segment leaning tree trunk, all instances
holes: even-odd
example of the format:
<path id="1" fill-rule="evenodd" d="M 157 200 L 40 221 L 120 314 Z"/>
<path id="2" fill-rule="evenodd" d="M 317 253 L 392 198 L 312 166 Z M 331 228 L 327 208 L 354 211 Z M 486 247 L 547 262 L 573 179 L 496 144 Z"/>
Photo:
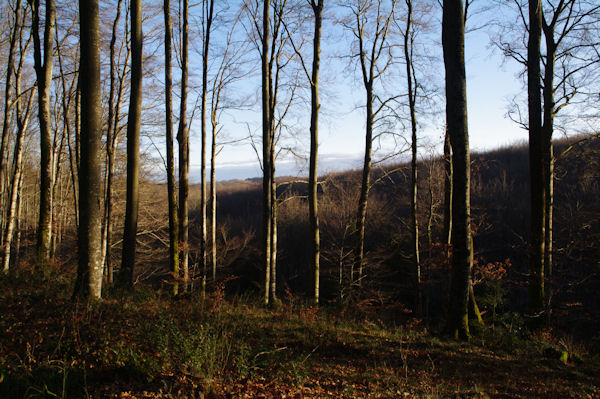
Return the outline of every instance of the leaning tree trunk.
<path id="1" fill-rule="evenodd" d="M 529 309 L 533 324 L 537 324 L 541 321 L 540 317 L 544 310 L 545 305 L 544 282 L 544 271 L 545 209 L 546 203 L 545 199 L 543 141 L 541 96 L 540 91 L 540 53 L 541 41 L 542 7 L 541 0 L 529 0 L 529 30 L 527 68 L 528 84 L 529 139 L 529 152 L 531 195 L 531 231 L 529 247 Z"/>
<path id="2" fill-rule="evenodd" d="M 464 21 L 462 0 L 445 0 L 443 7 L 442 38 L 446 76 L 446 117 L 452 152 L 453 177 L 452 214 L 452 270 L 450 294 L 450 303 L 447 320 L 446 331 L 455 338 L 469 339 L 468 312 L 468 300 L 471 281 L 472 253 L 470 221 L 470 159 L 468 135 L 466 85 L 464 54 Z"/>
<path id="3" fill-rule="evenodd" d="M 102 183 L 100 161 L 102 126 L 100 75 L 100 46 L 99 7 L 98 0 L 79 0 L 80 22 L 80 66 L 79 70 L 81 95 L 81 172 L 79 176 L 79 190 L 80 222 L 78 232 L 79 256 L 77 279 L 75 286 L 74 296 L 90 297 L 97 300 L 101 297 L 102 278 L 101 247 L 101 230 L 102 218 L 100 206 L 101 200 L 101 187 Z"/>
<path id="4" fill-rule="evenodd" d="M 131 85 L 127 132 L 127 179 L 126 212 L 125 218 L 121 269 L 119 279 L 120 284 L 129 288 L 133 288 L 134 276 L 134 269 L 136 253 L 136 242 L 139 204 L 139 173 L 140 169 L 139 152 L 142 94 L 142 44 L 143 46 L 141 0 L 131 0 L 131 44 L 132 50 L 131 73 Z"/>
<path id="5" fill-rule="evenodd" d="M 32 27 L 34 42 L 34 62 L 38 85 L 38 111 L 40 138 L 40 203 L 36 250 L 36 269 L 46 276 L 49 271 L 52 225 L 52 144 L 50 102 L 50 88 L 52 80 L 52 71 L 53 45 L 55 26 L 55 0 L 46 0 L 45 10 L 46 8 L 43 48 L 43 57 L 39 31 L 39 18 L 40 0 L 32 0 L 32 6 L 33 12 Z"/>
<path id="6" fill-rule="evenodd" d="M 167 168 L 168 203 L 169 213 L 169 266 L 174 280 L 172 290 L 173 295 L 177 295 L 179 291 L 179 255 L 177 205 L 174 157 L 173 129 L 172 92 L 171 53 L 171 47 L 172 21 L 170 11 L 170 0 L 164 0 L 165 38 L 165 100 L 166 134 Z"/>

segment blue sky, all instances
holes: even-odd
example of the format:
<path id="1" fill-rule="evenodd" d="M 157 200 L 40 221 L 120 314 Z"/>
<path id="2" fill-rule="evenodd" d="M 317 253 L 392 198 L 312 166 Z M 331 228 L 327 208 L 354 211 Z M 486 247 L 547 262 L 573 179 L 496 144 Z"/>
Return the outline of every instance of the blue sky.
<path id="1" fill-rule="evenodd" d="M 489 38 L 485 30 L 477 30 L 467 34 L 466 41 L 467 88 L 470 143 L 472 151 L 483 151 L 525 141 L 528 134 L 506 117 L 507 107 L 511 98 L 523 89 L 517 75 L 518 67 L 512 63 L 503 63 L 500 53 L 489 48 Z M 320 122 L 320 158 L 319 173 L 360 167 L 364 148 L 364 110 L 358 108 L 365 93 L 361 84 L 350 78 L 343 78 L 332 87 L 328 87 L 327 70 L 334 75 L 348 72 L 340 63 L 325 53 L 333 49 L 324 44 L 322 69 L 325 81 L 321 83 L 323 115 Z M 257 155 L 248 141 L 225 146 L 217 162 L 217 180 L 240 179 L 262 176 Z M 225 128 L 230 138 L 238 138 L 249 134 L 247 125 L 233 122 L 254 118 L 249 128 L 259 135 L 260 125 L 256 116 L 258 109 L 253 115 L 245 112 L 225 121 Z M 277 163 L 277 175 L 307 176 L 306 160 L 282 156 Z M 441 150 L 442 122 L 436 122 L 437 126 L 429 124 L 420 129 L 421 142 Z M 199 157 L 200 147 L 199 138 L 193 135 L 191 145 L 191 178 L 195 181 L 199 180 Z M 307 157 L 308 120 L 306 126 L 299 127 L 300 134 L 306 136 L 298 140 L 305 145 L 300 146 Z M 443 79 L 443 64 L 439 63 L 437 74 Z M 260 85 L 260 77 L 255 77 L 251 84 Z"/>

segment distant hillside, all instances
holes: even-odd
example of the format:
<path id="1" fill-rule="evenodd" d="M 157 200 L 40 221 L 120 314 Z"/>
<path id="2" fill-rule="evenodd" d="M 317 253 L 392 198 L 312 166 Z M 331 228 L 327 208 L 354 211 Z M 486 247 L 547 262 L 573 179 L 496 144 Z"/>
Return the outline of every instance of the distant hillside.
<path id="1" fill-rule="evenodd" d="M 600 301 L 595 293 L 600 289 L 600 141 L 583 136 L 555 142 L 554 259 L 554 274 L 549 280 L 557 315 L 564 308 L 569 307 L 570 318 L 585 324 L 598 322 L 589 318 L 591 312 L 600 312 Z M 511 290 L 506 307 L 523 310 L 526 304 L 527 258 L 527 240 L 529 232 L 529 179 L 527 146 L 512 146 L 488 152 L 472 154 L 472 212 L 476 263 L 479 267 L 510 260 L 510 267 L 504 283 Z M 367 275 L 363 293 L 364 297 L 377 296 L 380 303 L 403 302 L 409 308 L 412 295 L 408 262 L 409 164 L 397 164 L 373 171 L 374 184 L 369 199 L 366 237 Z M 319 191 L 323 264 L 323 296 L 331 300 L 343 294 L 351 265 L 352 231 L 357 201 L 361 171 L 356 170 L 322 176 Z M 259 287 L 262 276 L 260 259 L 261 179 L 219 183 L 218 218 L 230 236 L 253 235 L 247 246 L 247 253 L 239 252 L 231 270 L 222 272 L 240 276 L 237 289 Z M 308 291 L 310 276 L 308 253 L 308 208 L 306 200 L 306 183 L 281 178 L 279 185 L 278 271 L 281 290 L 289 289 L 300 294 Z M 419 217 L 425 276 L 429 280 L 431 314 L 440 313 L 434 309 L 442 302 L 439 293 L 445 279 L 444 265 L 440 265 L 438 243 L 442 226 L 443 188 L 443 170 L 440 158 L 419 163 Z M 484 295 L 483 285 L 475 288 Z"/>

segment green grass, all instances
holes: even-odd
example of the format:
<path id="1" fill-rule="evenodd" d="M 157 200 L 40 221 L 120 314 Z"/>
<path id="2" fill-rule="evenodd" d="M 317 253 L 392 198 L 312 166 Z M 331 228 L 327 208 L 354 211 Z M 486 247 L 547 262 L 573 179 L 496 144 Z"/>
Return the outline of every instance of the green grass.
<path id="1" fill-rule="evenodd" d="M 189 398 L 204 393 L 206 397 L 251 397 L 269 394 L 273 396 L 372 398 L 418 397 L 598 397 L 600 382 L 598 360 L 587 355 L 586 350 L 564 337 L 558 338 L 549 333 L 531 335 L 516 327 L 521 321 L 500 318 L 494 330 L 486 330 L 469 343 L 462 343 L 431 335 L 422 329 L 389 325 L 357 316 L 342 317 L 336 308 L 316 308 L 285 300 L 279 310 L 269 310 L 248 299 L 224 301 L 222 293 L 214 292 L 204 301 L 198 296 L 175 300 L 145 288 L 129 293 L 114 293 L 102 302 L 93 304 L 71 303 L 67 296 L 68 284 L 60 281 L 34 282 L 24 276 L 0 279 L 0 374 L 0 397 L 18 398 L 142 397 Z M 573 353 L 564 363 L 549 348 L 559 351 L 565 346 Z"/>

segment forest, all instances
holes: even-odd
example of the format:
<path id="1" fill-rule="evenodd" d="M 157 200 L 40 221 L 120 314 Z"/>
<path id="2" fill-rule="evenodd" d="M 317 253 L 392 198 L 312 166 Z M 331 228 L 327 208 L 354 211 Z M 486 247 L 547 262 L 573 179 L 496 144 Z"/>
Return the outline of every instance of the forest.
<path id="1" fill-rule="evenodd" d="M 0 147 L 0 398 L 447 398 L 495 397 L 600 398 L 600 4 L 595 0 L 84 0 L 3 0 L 0 5 L 1 142 Z M 512 68 L 520 88 L 506 103 L 506 118 L 523 133 L 524 140 L 474 152 L 469 134 L 482 134 L 469 109 L 470 72 L 469 37 L 484 31 L 490 49 Z M 329 134 L 360 152 L 360 168 L 325 171 L 323 136 Z M 239 179 L 217 178 L 228 163 L 242 163 L 241 150 L 254 156 L 262 175 Z M 279 172 L 290 160 L 305 165 L 292 175 Z M 347 130 L 359 114 L 360 143 L 355 141 Z"/>

